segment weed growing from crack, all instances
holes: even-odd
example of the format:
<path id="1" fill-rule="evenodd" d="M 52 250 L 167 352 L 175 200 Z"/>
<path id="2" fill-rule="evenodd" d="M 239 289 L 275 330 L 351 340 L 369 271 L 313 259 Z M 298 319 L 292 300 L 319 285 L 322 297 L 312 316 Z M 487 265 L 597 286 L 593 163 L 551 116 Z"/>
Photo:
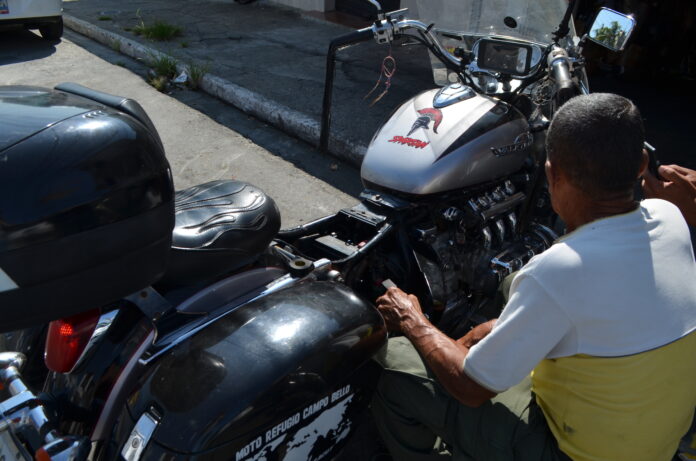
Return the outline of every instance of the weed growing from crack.
<path id="1" fill-rule="evenodd" d="M 120 40 L 116 40 L 116 39 L 111 42 L 111 48 L 115 51 L 121 53 L 122 43 Z"/>
<path id="2" fill-rule="evenodd" d="M 189 88 L 195 90 L 199 88 L 202 79 L 208 72 L 210 68 L 210 64 L 198 65 L 192 62 L 186 65 L 186 69 L 189 78 L 188 83 Z"/>
<path id="3" fill-rule="evenodd" d="M 188 48 L 189 44 L 187 43 L 189 42 L 184 41 L 180 42 L 180 44 L 181 48 Z"/>
<path id="4" fill-rule="evenodd" d="M 99 21 L 108 21 L 112 20 L 112 17 L 104 15 L 100 16 L 98 18 Z"/>
<path id="5" fill-rule="evenodd" d="M 154 71 L 157 76 L 161 76 L 169 79 L 174 78 L 177 74 L 177 60 L 170 56 L 163 54 L 156 54 L 152 53 L 150 57 L 148 64 Z"/>
<path id="6" fill-rule="evenodd" d="M 146 25 L 140 14 L 140 10 L 138 9 L 135 14 L 141 22 L 132 28 L 132 32 L 136 35 L 140 35 L 147 39 L 158 41 L 166 41 L 182 35 L 182 28 L 178 26 L 171 24 L 161 20 L 155 20 L 151 25 Z"/>
<path id="7" fill-rule="evenodd" d="M 162 92 L 166 91 L 169 85 L 169 80 L 166 76 L 157 75 L 149 78 L 147 82 L 157 90 L 157 91 Z"/>

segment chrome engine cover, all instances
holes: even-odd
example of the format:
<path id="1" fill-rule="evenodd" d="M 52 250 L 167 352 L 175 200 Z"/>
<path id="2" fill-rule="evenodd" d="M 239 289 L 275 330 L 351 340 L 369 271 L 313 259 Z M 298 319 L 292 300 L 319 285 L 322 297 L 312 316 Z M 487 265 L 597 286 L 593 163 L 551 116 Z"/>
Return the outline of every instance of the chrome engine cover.
<path id="1" fill-rule="evenodd" d="M 366 186 L 374 186 L 414 195 L 427 195 L 461 188 L 500 178 L 519 169 L 529 154 L 533 141 L 527 120 L 517 109 L 502 101 L 475 93 L 471 88 L 461 84 L 454 84 L 442 89 L 429 90 L 404 103 L 377 133 L 370 144 L 362 164 L 361 176 Z"/>

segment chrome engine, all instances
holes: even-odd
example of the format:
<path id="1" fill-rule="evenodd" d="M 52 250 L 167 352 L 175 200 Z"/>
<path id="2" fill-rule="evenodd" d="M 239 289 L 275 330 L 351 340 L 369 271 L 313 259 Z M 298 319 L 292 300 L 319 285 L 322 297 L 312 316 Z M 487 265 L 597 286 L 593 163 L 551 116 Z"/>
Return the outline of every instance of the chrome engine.
<path id="1" fill-rule="evenodd" d="M 475 320 L 473 316 L 484 307 L 491 304 L 501 283 L 505 277 L 518 270 L 535 255 L 544 251 L 552 245 L 557 236 L 549 227 L 533 222 L 523 234 L 518 233 L 518 212 L 526 197 L 525 193 L 517 190 L 511 181 L 506 181 L 462 199 L 440 204 L 432 209 L 431 222 L 416 227 L 414 236 L 417 242 L 416 258 L 427 282 L 435 311 L 441 312 L 442 319 L 439 326 L 444 330 L 458 327 L 464 319 Z"/>

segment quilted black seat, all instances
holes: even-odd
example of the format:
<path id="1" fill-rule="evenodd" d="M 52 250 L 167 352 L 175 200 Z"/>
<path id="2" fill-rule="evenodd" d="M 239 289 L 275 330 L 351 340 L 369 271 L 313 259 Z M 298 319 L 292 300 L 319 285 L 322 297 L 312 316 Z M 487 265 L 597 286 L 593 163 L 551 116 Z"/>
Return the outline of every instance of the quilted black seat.
<path id="1" fill-rule="evenodd" d="M 274 201 L 257 187 L 244 182 L 228 180 L 218 180 L 189 188 L 175 193 L 175 227 L 173 231 L 172 249 L 167 271 L 160 284 L 180 286 L 212 279 L 240 268 L 254 261 L 269 244 L 280 228 L 280 214 Z"/>

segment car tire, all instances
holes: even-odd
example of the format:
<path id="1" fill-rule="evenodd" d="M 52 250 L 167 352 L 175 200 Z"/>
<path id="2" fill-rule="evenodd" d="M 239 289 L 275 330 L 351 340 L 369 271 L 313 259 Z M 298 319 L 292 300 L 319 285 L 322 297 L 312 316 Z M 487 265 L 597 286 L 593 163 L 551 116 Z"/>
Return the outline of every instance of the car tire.
<path id="1" fill-rule="evenodd" d="M 61 17 L 57 22 L 44 24 L 39 27 L 39 31 L 42 37 L 47 40 L 52 41 L 58 40 L 62 37 L 63 33 L 63 21 Z"/>

